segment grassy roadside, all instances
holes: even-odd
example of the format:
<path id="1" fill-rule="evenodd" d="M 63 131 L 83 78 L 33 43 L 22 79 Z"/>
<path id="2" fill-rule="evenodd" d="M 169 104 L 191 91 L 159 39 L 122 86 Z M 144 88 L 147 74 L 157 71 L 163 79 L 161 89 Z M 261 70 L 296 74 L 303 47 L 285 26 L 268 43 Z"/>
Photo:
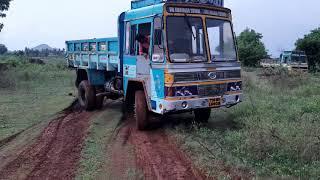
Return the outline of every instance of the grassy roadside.
<path id="1" fill-rule="evenodd" d="M 10 136 L 24 129 L 40 122 L 44 119 L 48 119 L 49 118 L 69 105 L 73 101 L 74 97 L 67 95 L 74 92 L 73 83 L 74 74 L 70 71 L 66 69 L 63 58 L 45 59 L 46 64 L 42 65 L 29 63 L 25 57 L 7 56 L 0 56 L 0 136 L 0 140 Z"/>
<path id="2" fill-rule="evenodd" d="M 76 179 L 80 180 L 95 179 L 102 173 L 106 173 L 104 169 L 104 162 L 110 157 L 105 157 L 109 155 L 106 153 L 108 144 L 112 141 L 116 128 L 122 117 L 122 113 L 119 112 L 121 105 L 119 105 L 115 102 L 109 102 L 104 108 L 106 109 L 96 113 L 96 114 L 92 119 L 89 129 L 88 137 L 86 138 L 84 147 L 82 152 L 79 169 L 77 173 Z M 105 176 L 108 177 L 107 173 Z"/>
<path id="3" fill-rule="evenodd" d="M 225 109 L 215 110 L 212 114 L 209 126 L 200 128 L 195 127 L 191 128 L 180 126 L 173 129 L 166 130 L 177 138 L 179 143 L 184 150 L 189 153 L 196 165 L 202 169 L 209 175 L 221 178 L 230 178 L 239 176 L 268 177 L 274 178 L 281 177 L 295 177 L 303 179 L 316 179 L 320 177 L 320 93 L 320 76 L 304 74 L 291 74 L 282 70 L 272 71 L 258 70 L 252 69 L 243 73 L 244 79 L 246 100 L 242 104 L 229 109 Z"/>

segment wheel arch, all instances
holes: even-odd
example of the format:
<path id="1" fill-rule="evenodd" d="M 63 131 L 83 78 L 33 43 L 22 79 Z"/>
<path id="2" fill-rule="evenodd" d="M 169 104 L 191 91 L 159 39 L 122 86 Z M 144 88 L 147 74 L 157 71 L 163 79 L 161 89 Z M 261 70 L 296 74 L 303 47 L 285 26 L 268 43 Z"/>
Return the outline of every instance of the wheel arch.
<path id="1" fill-rule="evenodd" d="M 76 87 L 79 87 L 80 83 L 84 80 L 88 80 L 88 74 L 86 70 L 84 69 L 77 69 L 76 72 L 77 78 L 76 76 L 76 81 L 75 83 Z"/>
<path id="2" fill-rule="evenodd" d="M 129 80 L 128 83 L 125 96 L 124 95 L 124 99 L 127 105 L 128 104 L 134 104 L 135 100 L 135 92 L 138 90 L 143 90 L 146 98 L 148 109 L 150 112 L 151 110 L 151 105 L 149 100 L 150 100 L 148 95 L 148 91 L 147 91 L 145 82 L 143 80 L 131 79 L 133 80 Z"/>

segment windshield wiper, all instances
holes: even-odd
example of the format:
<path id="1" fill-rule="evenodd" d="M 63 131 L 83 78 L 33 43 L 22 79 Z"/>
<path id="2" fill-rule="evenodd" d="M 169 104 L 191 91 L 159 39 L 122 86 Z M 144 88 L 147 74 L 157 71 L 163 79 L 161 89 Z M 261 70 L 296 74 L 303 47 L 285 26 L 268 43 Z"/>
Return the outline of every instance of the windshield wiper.
<path id="1" fill-rule="evenodd" d="M 195 40 L 196 39 L 196 35 L 194 33 L 189 19 L 188 18 L 187 14 L 183 14 L 185 15 L 184 18 L 184 19 L 188 26 L 191 32 L 194 39 Z"/>

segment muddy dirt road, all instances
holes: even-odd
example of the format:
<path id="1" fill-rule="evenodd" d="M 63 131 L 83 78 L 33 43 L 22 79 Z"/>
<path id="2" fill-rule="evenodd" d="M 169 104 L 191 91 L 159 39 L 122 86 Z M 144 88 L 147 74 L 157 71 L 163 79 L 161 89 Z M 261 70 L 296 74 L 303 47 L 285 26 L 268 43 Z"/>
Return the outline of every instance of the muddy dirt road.
<path id="1" fill-rule="evenodd" d="M 76 108 L 69 108 L 60 113 L 59 117 L 51 121 L 37 138 L 34 143 L 24 146 L 22 150 L 10 161 L 3 165 L 0 171 L 0 179 L 74 179 L 79 165 L 79 161 L 81 157 L 81 152 L 93 115 L 100 112 L 86 112 L 80 111 Z M 136 130 L 133 116 L 122 117 L 120 126 L 115 127 L 115 132 L 106 144 L 108 146 L 106 154 L 111 158 L 107 160 L 105 168 L 107 168 L 108 175 L 103 175 L 101 179 L 127 179 L 128 169 L 137 169 L 140 173 L 139 178 L 148 179 L 206 179 L 194 166 L 187 156 L 175 145 L 174 140 L 169 138 L 164 131 L 160 129 L 151 131 L 141 132 Z M 111 122 L 118 120 L 109 116 Z M 118 113 L 122 113 L 120 107 Z M 134 179 L 138 178 L 135 174 Z"/>
<path id="2" fill-rule="evenodd" d="M 82 143 L 86 135 L 86 131 L 89 125 L 90 117 L 93 113 L 82 112 L 72 108 L 62 111 L 58 118 L 52 120 L 37 139 L 34 144 L 24 147 L 24 150 L 8 163 L 0 170 L 0 179 L 74 179 L 77 164 L 80 157 Z"/>
<path id="3" fill-rule="evenodd" d="M 126 169 L 131 168 L 134 166 L 138 167 L 143 174 L 144 179 L 148 179 L 152 180 L 157 179 L 161 180 L 164 179 L 206 179 L 194 166 L 187 156 L 175 145 L 174 140 L 169 138 L 164 131 L 160 129 L 151 131 L 142 132 L 136 130 L 133 118 L 128 118 L 120 129 L 113 142 L 111 153 L 112 153 L 112 161 L 113 167 L 111 168 L 113 173 L 115 173 L 118 177 L 121 176 L 125 179 L 122 175 L 126 173 Z M 134 151 L 135 164 L 132 163 L 132 157 L 125 151 L 129 147 L 133 147 Z M 126 165 L 122 163 L 127 162 Z"/>

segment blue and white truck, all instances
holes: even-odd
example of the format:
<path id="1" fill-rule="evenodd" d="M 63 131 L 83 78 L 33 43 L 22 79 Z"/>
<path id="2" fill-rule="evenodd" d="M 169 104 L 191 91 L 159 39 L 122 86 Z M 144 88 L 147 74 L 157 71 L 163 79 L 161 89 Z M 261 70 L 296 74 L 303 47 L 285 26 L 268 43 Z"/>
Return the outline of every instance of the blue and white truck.
<path id="1" fill-rule="evenodd" d="M 134 108 L 137 128 L 142 131 L 149 125 L 149 115 L 153 113 L 163 115 L 171 113 L 193 112 L 197 122 L 207 123 L 213 108 L 230 107 L 239 103 L 243 100 L 241 73 L 241 68 L 238 58 L 232 22 L 231 10 L 224 7 L 222 0 L 136 0 L 131 2 L 131 9 L 120 14 L 118 18 L 118 36 L 111 38 L 66 41 L 67 60 L 68 66 L 75 69 L 77 74 L 76 83 L 78 90 L 78 98 L 82 107 L 88 111 L 102 106 L 104 98 L 117 99 L 123 99 L 126 106 Z"/>

